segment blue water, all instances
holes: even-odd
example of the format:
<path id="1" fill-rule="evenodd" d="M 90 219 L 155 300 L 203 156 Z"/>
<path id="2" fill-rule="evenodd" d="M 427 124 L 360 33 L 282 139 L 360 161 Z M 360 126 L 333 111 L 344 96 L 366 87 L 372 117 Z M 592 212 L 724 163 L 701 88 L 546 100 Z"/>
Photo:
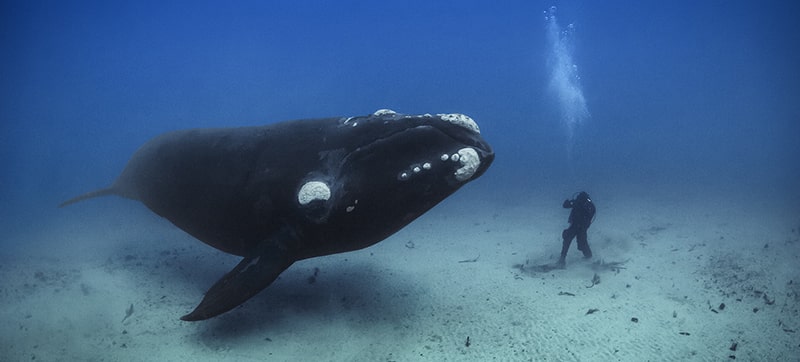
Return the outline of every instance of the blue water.
<path id="1" fill-rule="evenodd" d="M 718 200 L 733 201 L 736 216 L 775 207 L 782 218 L 780 232 L 795 236 L 800 214 L 800 5 L 794 1 L 332 1 L 288 0 L 207 3 L 158 1 L 3 1 L 0 5 L 0 245 L 2 258 L 16 258 L 9 250 L 25 250 L 25 240 L 51 237 L 57 220 L 85 217 L 89 229 L 105 208 L 130 208 L 132 203 L 109 198 L 64 209 L 55 207 L 64 199 L 111 184 L 136 149 L 155 135 L 175 129 L 256 125 L 293 119 L 364 115 L 386 107 L 402 113 L 464 113 L 475 119 L 497 156 L 489 172 L 457 193 L 458 203 L 439 205 L 461 212 L 486 201 L 497 219 L 526 204 L 553 211 L 545 219 L 566 219 L 559 202 L 576 191 L 587 190 L 599 204 L 599 220 L 613 220 L 613 212 L 627 212 L 612 201 L 643 199 L 647 208 L 680 207 L 684 201 L 719 214 Z M 120 232 L 142 233 L 134 223 L 119 227 Z M 476 219 L 490 219 L 478 206 L 474 208 Z M 553 224 L 553 239 L 557 239 L 562 225 Z M 550 248 L 532 244 L 524 252 Z M 686 215 L 703 214 L 694 209 Z"/>
<path id="2" fill-rule="evenodd" d="M 87 2 L 71 4 L 20 1 L 2 3 L 0 114 L 2 125 L 0 189 L 4 218 L 53 212 L 50 206 L 69 196 L 110 183 L 139 144 L 164 131 L 190 127 L 251 125 L 298 118 L 366 114 L 383 107 L 406 113 L 462 112 L 475 118 L 498 153 L 497 161 L 484 183 L 503 188 L 503 180 L 519 180 L 523 184 L 558 181 L 585 188 L 596 182 L 648 181 L 665 188 L 687 181 L 705 185 L 743 183 L 761 188 L 781 188 L 796 197 L 800 176 L 799 148 L 800 80 L 800 12 L 793 2 L 554 2 L 534 1 L 488 2 L 438 2 L 288 1 L 227 4 L 168 2 Z M 553 79 L 554 50 L 545 13 L 555 4 L 560 30 L 569 30 L 566 61 L 575 67 L 581 99 L 570 105 Z"/>

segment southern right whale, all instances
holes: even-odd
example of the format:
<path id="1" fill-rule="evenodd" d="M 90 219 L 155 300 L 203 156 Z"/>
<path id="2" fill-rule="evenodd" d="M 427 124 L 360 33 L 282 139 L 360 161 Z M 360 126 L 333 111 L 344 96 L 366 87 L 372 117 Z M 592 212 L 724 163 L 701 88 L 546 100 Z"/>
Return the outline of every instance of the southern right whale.
<path id="1" fill-rule="evenodd" d="M 470 117 L 461 114 L 405 115 L 388 110 L 381 110 L 371 115 L 291 121 L 255 127 L 180 130 L 157 136 L 135 152 L 122 172 L 111 186 L 67 200 L 60 207 L 97 196 L 116 195 L 140 201 L 154 212 L 203 242 L 225 252 L 244 257 L 241 262 L 212 286 L 197 307 L 181 319 L 189 321 L 204 320 L 231 310 L 264 289 L 296 260 L 360 249 L 377 243 L 405 226 L 467 183 L 482 175 L 494 160 L 493 150 L 481 136 L 478 126 Z"/>

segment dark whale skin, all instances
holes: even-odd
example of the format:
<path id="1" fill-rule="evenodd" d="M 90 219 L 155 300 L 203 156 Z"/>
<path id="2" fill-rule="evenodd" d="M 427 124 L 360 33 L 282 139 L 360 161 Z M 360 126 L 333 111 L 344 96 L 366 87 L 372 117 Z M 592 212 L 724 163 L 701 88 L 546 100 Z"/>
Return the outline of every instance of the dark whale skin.
<path id="1" fill-rule="evenodd" d="M 227 253 L 245 257 L 238 265 L 212 286 L 196 309 L 181 318 L 188 321 L 202 320 L 219 315 L 239 305 L 266 287 L 294 262 L 302 259 L 360 249 L 374 244 L 395 233 L 470 181 L 482 175 L 493 161 L 494 152 L 481 136 L 476 122 L 461 114 L 405 115 L 382 109 L 372 115 L 291 121 L 255 127 L 180 130 L 156 136 L 136 151 L 111 187 L 91 192 L 64 202 L 64 206 L 96 196 L 116 195 L 140 201 L 154 212 L 203 242 Z"/>

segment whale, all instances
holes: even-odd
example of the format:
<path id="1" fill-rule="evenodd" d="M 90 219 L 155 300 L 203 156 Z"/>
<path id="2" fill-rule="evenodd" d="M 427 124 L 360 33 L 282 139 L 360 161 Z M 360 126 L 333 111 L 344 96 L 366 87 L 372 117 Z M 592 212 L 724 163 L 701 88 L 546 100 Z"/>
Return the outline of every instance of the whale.
<path id="1" fill-rule="evenodd" d="M 185 129 L 164 133 L 148 141 L 135 152 L 114 182 L 108 187 L 86 193 L 63 202 L 60 207 L 96 197 L 114 195 L 137 201 L 195 238 L 221 251 L 243 257 L 236 266 L 210 287 L 194 310 L 180 318 L 186 321 L 205 320 L 222 314 L 240 305 L 267 287 L 285 270 L 298 260 L 362 249 L 382 241 L 419 217 L 463 186 L 484 174 L 494 160 L 494 151 L 483 138 L 477 123 L 470 117 L 459 113 L 409 115 L 383 109 L 364 116 L 296 120 L 246 127 Z"/>

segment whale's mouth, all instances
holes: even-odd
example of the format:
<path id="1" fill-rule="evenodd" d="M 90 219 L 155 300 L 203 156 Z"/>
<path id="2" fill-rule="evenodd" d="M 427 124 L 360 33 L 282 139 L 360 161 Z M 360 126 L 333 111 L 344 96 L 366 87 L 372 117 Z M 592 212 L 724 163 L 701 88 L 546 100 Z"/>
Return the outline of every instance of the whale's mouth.
<path id="1" fill-rule="evenodd" d="M 387 124 L 394 121 L 408 122 L 408 128 L 413 128 L 423 126 L 432 126 L 451 138 L 458 143 L 473 147 L 479 150 L 482 157 L 493 158 L 493 151 L 490 145 L 482 138 L 480 129 L 477 123 L 470 117 L 462 113 L 409 115 L 398 113 L 389 109 L 381 109 L 367 117 L 375 117 L 380 119 Z M 349 122 L 350 118 L 344 122 Z"/>
<path id="2" fill-rule="evenodd" d="M 461 113 L 409 115 L 399 113 L 386 109 L 381 109 L 368 116 L 344 118 L 340 120 L 342 126 L 347 127 L 360 128 L 364 139 L 369 140 L 352 151 L 358 152 L 368 149 L 374 150 L 375 145 L 390 141 L 398 149 L 403 148 L 420 152 L 429 146 L 433 149 L 439 148 L 439 153 L 409 164 L 408 168 L 398 172 L 398 180 L 412 179 L 418 173 L 426 170 L 426 163 L 434 164 L 440 160 L 454 166 L 456 171 L 454 175 L 456 182 L 461 183 L 481 176 L 494 160 L 494 153 L 490 145 L 482 138 L 478 124 L 470 117 Z M 450 142 L 443 143 L 420 139 L 419 137 L 436 137 L 431 134 L 437 134 Z M 445 149 L 441 149 L 441 144 L 450 144 Z"/>

